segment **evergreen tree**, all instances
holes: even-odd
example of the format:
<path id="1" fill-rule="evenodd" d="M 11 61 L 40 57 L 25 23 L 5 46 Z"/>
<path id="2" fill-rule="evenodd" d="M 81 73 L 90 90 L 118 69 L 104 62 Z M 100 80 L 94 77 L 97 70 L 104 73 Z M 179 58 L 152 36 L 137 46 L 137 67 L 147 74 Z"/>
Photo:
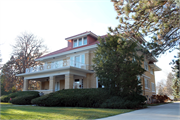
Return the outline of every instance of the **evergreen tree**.
<path id="1" fill-rule="evenodd" d="M 157 56 L 162 53 L 166 52 L 168 50 L 173 50 L 175 46 L 178 46 L 178 42 L 180 39 L 180 4 L 179 0 L 110 0 L 114 3 L 114 7 L 118 14 L 117 19 L 119 19 L 120 23 L 113 31 L 110 27 L 110 31 L 116 34 L 122 33 L 126 33 L 123 35 L 128 37 L 133 36 L 139 37 L 142 35 L 146 36 L 150 36 L 152 38 L 150 42 L 149 40 L 147 46 L 150 50 L 151 49 L 152 54 Z"/>
<path id="2" fill-rule="evenodd" d="M 116 35 L 110 36 L 112 35 L 108 35 L 107 37 L 98 39 L 99 43 L 97 48 L 95 52 L 95 56 L 93 60 L 94 64 L 93 68 L 96 72 L 96 74 L 101 84 L 113 94 L 119 95 L 122 96 L 126 96 L 132 94 L 139 94 L 142 92 L 140 82 L 141 84 L 141 81 L 137 79 L 137 76 L 143 74 L 145 70 L 141 67 L 142 63 L 144 57 L 141 55 L 137 55 L 138 50 L 140 50 L 139 47 L 136 42 L 134 42 L 130 40 L 125 39 Z"/>
<path id="3" fill-rule="evenodd" d="M 179 80 L 176 76 L 174 80 L 173 79 L 173 84 L 172 89 L 173 87 L 173 92 L 174 100 L 177 100 L 177 98 L 180 98 L 180 78 Z"/>

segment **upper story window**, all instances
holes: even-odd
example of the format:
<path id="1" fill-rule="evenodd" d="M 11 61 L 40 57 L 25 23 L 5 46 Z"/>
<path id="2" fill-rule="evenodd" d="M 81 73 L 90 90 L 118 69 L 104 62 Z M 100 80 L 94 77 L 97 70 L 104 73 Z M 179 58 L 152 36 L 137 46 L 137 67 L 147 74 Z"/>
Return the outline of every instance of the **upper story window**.
<path id="1" fill-rule="evenodd" d="M 152 69 L 151 67 L 150 72 L 153 76 L 153 68 Z"/>
<path id="2" fill-rule="evenodd" d="M 151 83 L 152 88 L 152 92 L 155 92 L 155 84 L 153 83 Z"/>
<path id="3" fill-rule="evenodd" d="M 87 45 L 87 37 L 84 37 L 76 39 L 74 41 L 73 47 L 78 47 L 83 45 Z"/>
<path id="4" fill-rule="evenodd" d="M 144 69 L 148 71 L 148 64 L 145 60 L 144 63 Z"/>
<path id="5" fill-rule="evenodd" d="M 148 86 L 148 79 L 146 77 L 144 80 L 145 84 L 145 88 L 148 88 L 149 84 Z"/>

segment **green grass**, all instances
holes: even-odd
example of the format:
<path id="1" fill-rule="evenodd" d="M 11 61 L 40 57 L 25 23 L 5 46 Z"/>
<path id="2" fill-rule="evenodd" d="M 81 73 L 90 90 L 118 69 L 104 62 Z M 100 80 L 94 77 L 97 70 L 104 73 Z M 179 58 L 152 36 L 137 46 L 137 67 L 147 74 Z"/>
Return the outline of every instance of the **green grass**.
<path id="1" fill-rule="evenodd" d="M 35 119 L 94 119 L 106 117 L 123 113 L 132 111 L 134 110 L 126 109 L 108 109 L 90 108 L 72 107 L 48 107 L 30 106 L 32 105 L 25 106 L 15 105 L 8 103 L 2 103 L 2 102 L 0 103 L 1 107 L 1 114 L 0 118 L 3 119 L 26 119 L 30 120 Z"/>

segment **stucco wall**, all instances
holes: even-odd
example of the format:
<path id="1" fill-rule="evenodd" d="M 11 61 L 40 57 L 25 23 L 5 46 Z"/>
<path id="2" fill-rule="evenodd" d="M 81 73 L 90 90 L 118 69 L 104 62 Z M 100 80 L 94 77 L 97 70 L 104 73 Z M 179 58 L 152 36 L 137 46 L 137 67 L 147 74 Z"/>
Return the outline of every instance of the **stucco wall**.
<path id="1" fill-rule="evenodd" d="M 49 88 L 49 81 L 43 81 L 45 82 L 41 82 L 41 89 L 44 90 L 48 90 Z"/>
<path id="2" fill-rule="evenodd" d="M 66 89 L 65 88 L 65 80 L 60 80 L 60 90 Z"/>

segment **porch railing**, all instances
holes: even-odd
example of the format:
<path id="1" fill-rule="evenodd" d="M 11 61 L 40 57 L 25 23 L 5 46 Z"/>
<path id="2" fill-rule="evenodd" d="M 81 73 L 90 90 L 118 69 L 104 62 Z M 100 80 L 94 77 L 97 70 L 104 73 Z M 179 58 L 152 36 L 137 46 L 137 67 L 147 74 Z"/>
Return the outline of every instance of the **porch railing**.
<path id="1" fill-rule="evenodd" d="M 88 67 L 89 65 L 82 63 L 69 60 L 65 60 L 67 61 L 58 61 L 50 63 L 48 63 L 41 65 L 36 66 L 28 68 L 26 68 L 26 73 L 29 73 L 41 71 L 54 69 L 61 68 L 68 66 L 71 66 L 83 69 L 88 69 Z"/>

